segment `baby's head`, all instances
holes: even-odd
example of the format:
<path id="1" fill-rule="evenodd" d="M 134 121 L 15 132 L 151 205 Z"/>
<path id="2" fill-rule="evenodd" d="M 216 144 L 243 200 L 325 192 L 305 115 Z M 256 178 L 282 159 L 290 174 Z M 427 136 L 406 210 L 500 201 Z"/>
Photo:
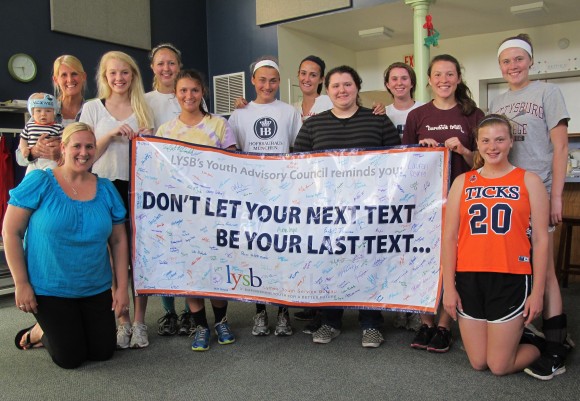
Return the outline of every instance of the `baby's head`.
<path id="1" fill-rule="evenodd" d="M 44 93 L 33 93 L 28 100 L 28 110 L 35 122 L 42 125 L 49 125 L 55 122 L 57 107 L 56 99 L 52 95 Z"/>

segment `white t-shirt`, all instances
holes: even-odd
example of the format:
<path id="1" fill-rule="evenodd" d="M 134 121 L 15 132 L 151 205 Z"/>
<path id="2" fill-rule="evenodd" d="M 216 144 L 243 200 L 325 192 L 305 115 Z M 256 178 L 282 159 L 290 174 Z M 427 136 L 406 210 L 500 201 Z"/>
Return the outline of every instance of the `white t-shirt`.
<path id="1" fill-rule="evenodd" d="M 416 101 L 410 109 L 402 110 L 396 109 L 393 104 L 386 106 L 386 114 L 396 127 L 398 132 L 401 137 L 403 134 L 406 122 L 407 116 L 410 111 L 415 109 L 425 104 L 424 102 Z"/>
<path id="2" fill-rule="evenodd" d="M 154 134 L 161 125 L 178 117 L 181 111 L 181 109 L 174 93 L 167 94 L 161 93 L 155 90 L 145 94 L 145 99 L 153 114 L 154 120 Z"/>
<path id="3" fill-rule="evenodd" d="M 112 138 L 106 150 L 94 164 L 91 171 L 102 178 L 106 178 L 110 180 L 129 180 L 130 167 L 129 152 L 129 140 L 123 136 L 117 136 Z M 124 124 L 128 124 L 136 133 L 139 129 L 137 120 L 134 113 L 125 120 L 120 121 L 111 116 L 100 99 L 95 99 L 85 103 L 79 121 L 88 124 L 93 130 L 97 140 L 113 129 Z"/>
<path id="4" fill-rule="evenodd" d="M 307 115 L 302 115 L 302 101 L 295 102 L 293 105 L 301 115 L 303 121 L 312 116 L 320 113 L 324 111 L 332 109 L 333 107 L 332 101 L 330 99 L 327 95 L 321 95 L 316 98 L 313 106 L 310 111 Z"/>
<path id="5" fill-rule="evenodd" d="M 266 104 L 258 104 L 253 101 L 243 108 L 235 110 L 228 121 L 234 132 L 238 148 L 245 152 L 266 153 L 287 153 L 293 145 L 302 123 L 300 115 L 294 107 L 276 99 L 274 102 Z"/>

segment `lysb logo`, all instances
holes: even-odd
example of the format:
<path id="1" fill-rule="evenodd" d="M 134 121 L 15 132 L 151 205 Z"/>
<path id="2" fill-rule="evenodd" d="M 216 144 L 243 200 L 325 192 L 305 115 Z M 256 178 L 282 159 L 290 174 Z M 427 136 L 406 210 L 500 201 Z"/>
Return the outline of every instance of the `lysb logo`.
<path id="1" fill-rule="evenodd" d="M 230 265 L 226 265 L 227 269 L 227 283 L 233 284 L 232 290 L 235 290 L 240 283 L 244 286 L 258 287 L 262 287 L 262 279 L 258 276 L 253 274 L 253 269 L 249 267 L 249 275 L 240 273 L 234 273 L 230 271 Z"/>
<path id="2" fill-rule="evenodd" d="M 264 140 L 273 138 L 277 132 L 277 124 L 275 120 L 269 117 L 264 117 L 257 120 L 254 125 L 254 132 L 257 137 Z"/>

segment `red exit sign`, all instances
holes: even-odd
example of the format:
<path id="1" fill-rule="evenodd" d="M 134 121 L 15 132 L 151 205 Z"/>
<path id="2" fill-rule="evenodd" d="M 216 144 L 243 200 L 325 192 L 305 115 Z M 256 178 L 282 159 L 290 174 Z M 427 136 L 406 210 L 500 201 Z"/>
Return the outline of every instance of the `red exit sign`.
<path id="1" fill-rule="evenodd" d="M 404 58 L 404 63 L 405 63 L 414 68 L 414 56 L 412 55 L 405 55 Z"/>

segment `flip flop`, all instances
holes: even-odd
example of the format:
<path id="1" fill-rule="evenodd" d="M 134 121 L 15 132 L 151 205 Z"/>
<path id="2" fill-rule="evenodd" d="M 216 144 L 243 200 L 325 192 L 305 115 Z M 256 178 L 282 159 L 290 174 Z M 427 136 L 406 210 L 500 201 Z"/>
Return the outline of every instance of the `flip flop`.
<path id="1" fill-rule="evenodd" d="M 16 334 L 15 339 L 15 345 L 18 349 L 22 350 L 26 350 L 34 348 L 38 348 L 42 347 L 41 341 L 36 342 L 32 343 L 30 340 L 31 330 L 37 325 L 35 324 L 27 328 L 21 330 Z M 21 345 L 21 341 L 24 336 L 26 336 L 26 341 L 24 345 L 25 346 Z"/>

